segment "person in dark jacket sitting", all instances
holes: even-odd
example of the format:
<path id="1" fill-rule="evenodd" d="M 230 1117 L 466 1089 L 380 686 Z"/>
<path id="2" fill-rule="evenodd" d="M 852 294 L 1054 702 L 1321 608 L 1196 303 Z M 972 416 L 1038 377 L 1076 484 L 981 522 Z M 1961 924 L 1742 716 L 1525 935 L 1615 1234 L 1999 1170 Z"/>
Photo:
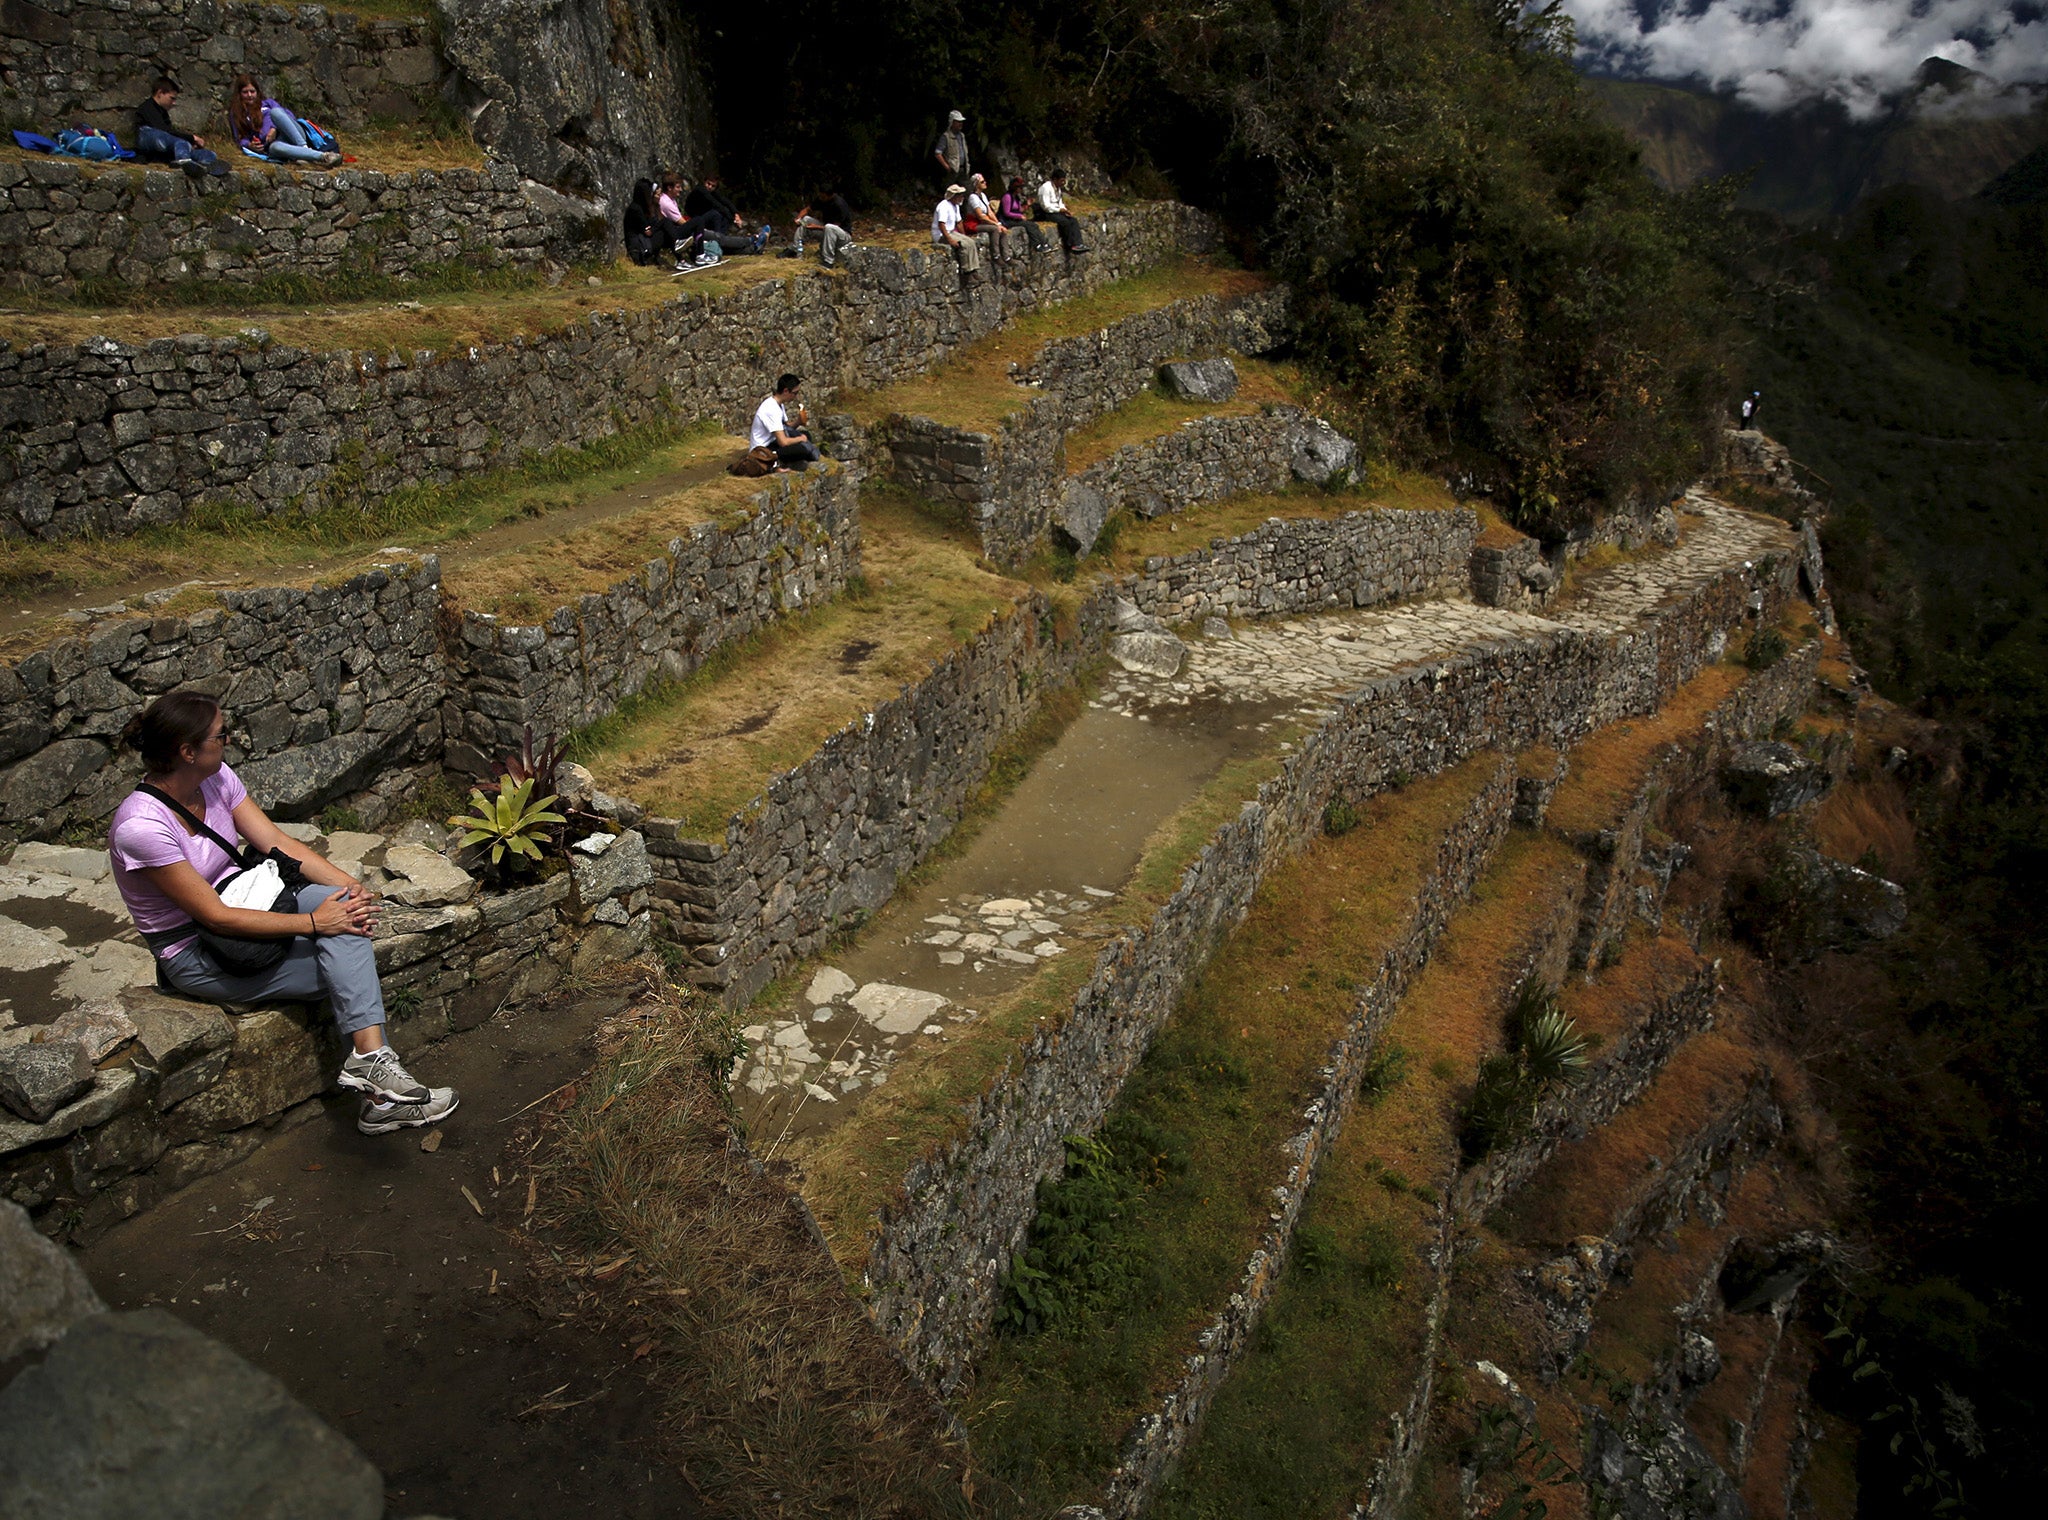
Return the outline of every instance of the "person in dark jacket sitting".
<path id="1" fill-rule="evenodd" d="M 224 176 L 229 172 L 197 133 L 184 132 L 175 126 L 170 116 L 180 89 L 168 76 L 159 76 L 152 85 L 150 98 L 136 108 L 137 156 L 142 159 L 176 163 L 191 177 Z"/>
<path id="2" fill-rule="evenodd" d="M 710 176 L 690 190 L 684 204 L 684 210 L 691 223 L 716 215 L 723 218 L 724 225 L 719 234 L 720 246 L 725 254 L 758 253 L 765 247 L 772 229 L 765 224 L 750 233 L 746 231 L 746 222 L 733 202 L 722 194 L 717 176 Z"/>
<path id="3" fill-rule="evenodd" d="M 673 236 L 657 208 L 655 186 L 651 180 L 642 179 L 635 182 L 622 216 L 622 230 L 626 252 L 635 263 L 644 265 L 652 262 L 657 254 L 673 246 Z"/>

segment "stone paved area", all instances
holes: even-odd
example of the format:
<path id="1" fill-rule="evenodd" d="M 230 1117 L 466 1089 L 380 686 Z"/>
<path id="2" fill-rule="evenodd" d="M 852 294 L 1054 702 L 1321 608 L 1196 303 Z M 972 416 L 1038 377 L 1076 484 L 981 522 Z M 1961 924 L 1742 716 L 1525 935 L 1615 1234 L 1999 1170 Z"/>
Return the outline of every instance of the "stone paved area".
<path id="1" fill-rule="evenodd" d="M 1782 524 L 1749 516 L 1692 493 L 1679 546 L 1582 573 L 1573 595 L 1546 616 L 1449 600 L 1253 623 L 1191 639 L 1179 670 L 1169 677 L 1128 668 L 1111 676 L 1092 705 L 1144 723 L 1193 704 L 1292 704 L 1256 725 L 1263 731 L 1292 724 L 1313 725 L 1333 715 L 1329 701 L 1380 675 L 1446 659 L 1473 646 L 1571 631 L 1617 633 L 1665 601 L 1685 594 L 1734 563 L 1795 552 L 1794 538 Z M 877 983 L 862 988 L 828 967 L 810 987 L 810 1022 L 787 1017 L 747 1026 L 748 1055 L 736 1071 L 736 1095 L 757 1139 L 770 1147 L 783 1135 L 828 1127 L 866 1089 L 882 1085 L 901 1052 L 975 1016 L 973 1009 L 919 988 Z M 973 955 L 1022 964 L 1071 949 L 1093 953 L 1061 920 L 1087 904 L 1052 893 L 1023 898 L 1014 901 L 963 899 L 954 911 L 927 918 L 925 944 L 948 966 Z M 888 1022 L 877 1010 L 921 1000 L 927 1016 Z"/>

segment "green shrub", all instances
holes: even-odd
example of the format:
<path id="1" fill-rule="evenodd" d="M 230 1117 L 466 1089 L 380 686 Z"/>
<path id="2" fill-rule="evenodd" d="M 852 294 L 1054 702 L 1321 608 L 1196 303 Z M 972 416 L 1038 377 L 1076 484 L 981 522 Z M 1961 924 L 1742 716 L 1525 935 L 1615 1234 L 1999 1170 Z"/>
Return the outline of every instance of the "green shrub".
<path id="1" fill-rule="evenodd" d="M 1341 837 L 1354 829 L 1359 821 L 1358 812 L 1348 800 L 1340 796 L 1332 799 L 1324 810 L 1323 823 L 1325 832 L 1332 837 Z"/>
<path id="2" fill-rule="evenodd" d="M 1776 629 L 1759 629 L 1753 633 L 1747 642 L 1741 660 L 1742 665 L 1753 671 L 1762 671 L 1772 667 L 1785 657 L 1790 648 L 1785 636 Z"/>

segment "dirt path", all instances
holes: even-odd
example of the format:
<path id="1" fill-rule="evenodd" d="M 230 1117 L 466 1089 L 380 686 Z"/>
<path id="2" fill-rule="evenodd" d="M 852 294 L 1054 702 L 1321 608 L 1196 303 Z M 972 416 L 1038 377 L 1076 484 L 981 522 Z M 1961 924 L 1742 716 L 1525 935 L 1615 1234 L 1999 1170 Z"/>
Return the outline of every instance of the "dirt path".
<path id="1" fill-rule="evenodd" d="M 701 1512 L 687 1480 L 652 1456 L 652 1398 L 642 1398 L 650 1363 L 558 1313 L 506 1231 L 520 1220 L 527 1198 L 513 1115 L 587 1069 L 591 1028 L 624 998 L 560 1003 L 426 1047 L 410 1064 L 421 1080 L 458 1086 L 464 1099 L 433 1154 L 421 1152 L 422 1130 L 371 1138 L 354 1130 L 355 1104 L 335 1098 L 315 1120 L 280 1134 L 247 1162 L 199 1183 L 106 1236 L 81 1257 L 88 1275 L 112 1307 L 165 1306 L 280 1378 L 306 1404 L 350 1437 L 384 1473 L 393 1514 L 471 1520 L 600 1515 L 626 1520 Z"/>

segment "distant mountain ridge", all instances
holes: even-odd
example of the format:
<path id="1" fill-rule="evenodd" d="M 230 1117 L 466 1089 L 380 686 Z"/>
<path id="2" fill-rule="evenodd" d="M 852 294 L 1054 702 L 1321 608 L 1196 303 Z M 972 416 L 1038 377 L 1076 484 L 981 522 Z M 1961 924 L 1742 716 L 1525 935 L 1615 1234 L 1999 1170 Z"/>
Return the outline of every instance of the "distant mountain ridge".
<path id="1" fill-rule="evenodd" d="M 2031 86 L 2003 86 L 1963 66 L 1930 57 L 1909 87 L 1877 118 L 1859 123 L 1834 102 L 1811 102 L 1774 115 L 1699 87 L 1678 83 L 1593 77 L 1586 80 L 1602 110 L 1640 146 L 1647 170 L 1673 189 L 1738 172 L 1752 176 L 1737 204 L 1804 221 L 1845 213 L 1866 195 L 1889 186 L 1912 183 L 1953 198 L 1977 194 L 2048 143 L 2048 93 Z"/>

